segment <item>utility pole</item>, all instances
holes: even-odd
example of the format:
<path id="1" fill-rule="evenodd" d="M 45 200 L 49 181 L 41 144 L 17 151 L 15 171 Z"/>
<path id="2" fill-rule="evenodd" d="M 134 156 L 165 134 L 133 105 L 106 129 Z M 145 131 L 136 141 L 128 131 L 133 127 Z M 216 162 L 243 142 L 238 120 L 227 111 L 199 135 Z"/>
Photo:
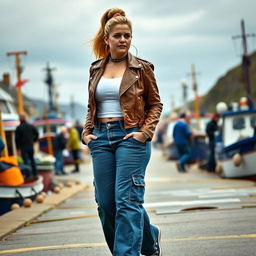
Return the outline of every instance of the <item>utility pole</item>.
<path id="1" fill-rule="evenodd" d="M 174 113 L 175 107 L 175 103 L 173 94 L 172 96 L 171 94 L 170 99 L 171 104 L 170 105 L 171 109 L 170 114 Z"/>
<path id="2" fill-rule="evenodd" d="M 70 97 L 70 111 L 71 117 L 73 120 L 74 122 L 75 120 L 75 107 L 74 96 L 73 93 Z"/>
<path id="3" fill-rule="evenodd" d="M 250 66 L 251 62 L 250 60 L 250 56 L 248 56 L 247 41 L 247 37 L 255 37 L 256 35 L 256 34 L 246 34 L 245 29 L 244 21 L 242 18 L 241 23 L 241 35 L 232 36 L 232 38 L 233 40 L 241 38 L 242 39 L 243 49 L 242 61 L 243 73 L 243 79 L 245 86 L 247 97 L 248 103 L 250 108 L 253 107 L 253 101 L 251 97 L 251 93 L 250 76 Z"/>
<path id="4" fill-rule="evenodd" d="M 48 86 L 48 91 L 49 103 L 48 108 L 50 113 L 51 112 L 55 110 L 53 103 L 53 88 L 54 84 L 53 83 L 54 79 L 53 81 L 52 71 L 56 70 L 56 68 L 50 68 L 49 62 L 47 62 L 47 64 L 46 68 L 43 69 L 46 71 L 46 77 L 45 82 Z"/>
<path id="5" fill-rule="evenodd" d="M 14 55 L 15 57 L 15 63 L 17 74 L 17 85 L 21 80 L 22 66 L 19 64 L 21 63 L 20 59 L 20 55 L 27 55 L 27 51 L 21 51 L 17 52 L 9 52 L 8 51 L 7 56 L 11 56 Z M 20 86 L 16 86 L 17 93 L 18 107 L 18 113 L 20 114 L 24 113 L 23 97 L 22 95 L 21 84 Z"/>
<path id="6" fill-rule="evenodd" d="M 46 132 L 47 144 L 48 154 L 53 155 L 54 155 L 53 148 L 51 133 L 51 127 L 49 121 L 49 115 L 47 107 L 45 109 L 45 114 L 46 128 Z"/>
<path id="7" fill-rule="evenodd" d="M 186 80 L 184 79 L 182 79 L 181 82 L 182 90 L 183 90 L 182 94 L 183 98 L 183 106 L 184 112 L 187 112 L 187 94 L 188 84 Z"/>
<path id="8" fill-rule="evenodd" d="M 195 96 L 194 105 L 194 109 L 196 121 L 196 125 L 197 129 L 200 129 L 200 107 L 199 102 L 198 87 L 196 77 L 195 65 L 193 63 L 191 66 L 192 85 L 192 89 L 194 92 Z"/>

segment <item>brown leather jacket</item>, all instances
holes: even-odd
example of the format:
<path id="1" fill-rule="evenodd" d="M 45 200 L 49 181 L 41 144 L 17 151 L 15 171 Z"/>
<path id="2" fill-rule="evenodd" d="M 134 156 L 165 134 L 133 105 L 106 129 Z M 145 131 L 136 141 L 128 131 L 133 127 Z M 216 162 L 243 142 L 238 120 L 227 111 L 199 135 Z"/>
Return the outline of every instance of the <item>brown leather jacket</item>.
<path id="1" fill-rule="evenodd" d="M 158 89 L 153 71 L 154 67 L 151 63 L 134 56 L 129 53 L 128 56 L 128 66 L 123 76 L 120 87 L 120 104 L 124 119 L 124 124 L 125 128 L 129 128 L 139 126 L 141 131 L 145 132 L 152 139 L 156 126 L 159 120 L 162 109 L 162 105 L 159 94 Z M 88 111 L 85 125 L 82 134 L 83 137 L 92 133 L 94 125 L 97 121 L 96 116 L 96 111 L 95 90 L 100 79 L 103 74 L 106 63 L 108 59 L 104 58 L 105 59 L 100 59 L 92 63 L 90 70 L 90 76 L 88 88 L 89 92 Z"/>

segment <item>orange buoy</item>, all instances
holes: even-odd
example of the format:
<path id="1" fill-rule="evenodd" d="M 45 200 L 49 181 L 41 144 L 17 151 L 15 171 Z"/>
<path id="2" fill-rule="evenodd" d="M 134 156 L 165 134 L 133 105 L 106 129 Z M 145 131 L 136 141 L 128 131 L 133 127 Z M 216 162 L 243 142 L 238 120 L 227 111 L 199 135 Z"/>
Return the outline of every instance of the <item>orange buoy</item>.
<path id="1" fill-rule="evenodd" d="M 15 203 L 11 205 L 11 210 L 14 210 L 20 208 L 20 205 L 16 203 Z"/>
<path id="2" fill-rule="evenodd" d="M 78 185 L 82 184 L 81 183 L 81 181 L 80 180 L 76 180 L 75 184 Z"/>
<path id="3" fill-rule="evenodd" d="M 242 162 L 242 158 L 241 154 L 237 153 L 232 157 L 232 159 L 234 166 L 239 167 L 240 166 Z"/>
<path id="4" fill-rule="evenodd" d="M 67 182 L 66 185 L 68 187 L 72 187 L 72 183 L 71 182 Z"/>
<path id="5" fill-rule="evenodd" d="M 61 190 L 59 186 L 55 186 L 54 189 L 54 193 L 57 193 L 55 194 L 60 193 L 60 189 Z"/>
<path id="6" fill-rule="evenodd" d="M 44 199 L 44 196 L 39 194 L 38 196 L 37 194 L 36 201 L 38 203 L 43 203 Z"/>
<path id="7" fill-rule="evenodd" d="M 216 173 L 221 174 L 222 174 L 223 170 L 223 169 L 222 165 L 217 165 L 215 169 Z"/>
<path id="8" fill-rule="evenodd" d="M 32 203 L 32 200 L 28 198 L 27 198 L 23 200 L 23 206 L 27 208 L 31 207 Z"/>
<path id="9" fill-rule="evenodd" d="M 63 183 L 59 183 L 56 185 L 60 187 L 61 190 L 64 186 Z"/>
<path id="10" fill-rule="evenodd" d="M 47 195 L 43 190 L 40 194 L 41 195 L 45 198 Z"/>

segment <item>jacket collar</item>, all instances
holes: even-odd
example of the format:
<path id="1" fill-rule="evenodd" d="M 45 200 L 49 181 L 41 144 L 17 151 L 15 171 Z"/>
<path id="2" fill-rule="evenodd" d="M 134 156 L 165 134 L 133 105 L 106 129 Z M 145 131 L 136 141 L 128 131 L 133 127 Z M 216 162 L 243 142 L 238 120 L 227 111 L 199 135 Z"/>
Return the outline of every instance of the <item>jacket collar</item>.
<path id="1" fill-rule="evenodd" d="M 131 68 L 138 68 L 138 69 L 142 68 L 142 66 L 138 60 L 135 56 L 128 52 L 128 67 Z M 107 57 L 100 59 L 92 63 L 92 68 L 95 69 L 100 69 L 104 67 L 105 67 L 106 64 L 108 60 L 108 55 Z"/>

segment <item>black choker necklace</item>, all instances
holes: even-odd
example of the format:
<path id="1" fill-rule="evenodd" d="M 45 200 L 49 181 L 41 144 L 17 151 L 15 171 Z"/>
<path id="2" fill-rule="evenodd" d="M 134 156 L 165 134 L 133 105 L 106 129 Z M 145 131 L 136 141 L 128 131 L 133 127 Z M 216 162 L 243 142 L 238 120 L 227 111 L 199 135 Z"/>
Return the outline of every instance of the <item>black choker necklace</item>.
<path id="1" fill-rule="evenodd" d="M 113 59 L 111 56 L 112 55 L 109 55 L 109 59 L 111 62 L 115 62 L 116 63 L 121 62 L 127 59 L 128 55 L 124 56 L 125 57 Z"/>

